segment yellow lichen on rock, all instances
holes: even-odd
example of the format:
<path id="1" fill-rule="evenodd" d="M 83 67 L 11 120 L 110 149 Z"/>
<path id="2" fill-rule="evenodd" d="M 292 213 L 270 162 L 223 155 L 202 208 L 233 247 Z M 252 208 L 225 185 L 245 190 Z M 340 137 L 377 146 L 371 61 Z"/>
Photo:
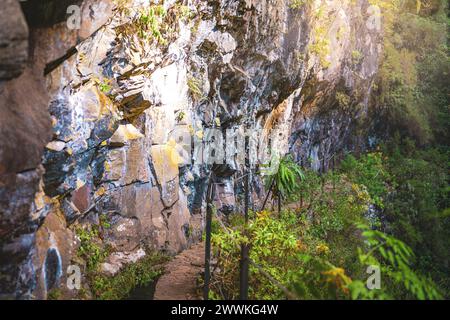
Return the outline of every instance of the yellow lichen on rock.
<path id="1" fill-rule="evenodd" d="M 163 184 L 173 180 L 178 176 L 179 170 L 179 163 L 181 163 L 182 159 L 179 155 L 176 149 L 176 145 L 175 141 L 171 140 L 168 144 L 164 145 L 160 145 L 152 146 L 151 150 L 151 154 L 155 171 L 160 184 Z"/>
<path id="2" fill-rule="evenodd" d="M 127 124 L 125 125 L 120 125 L 116 131 L 113 135 L 110 140 L 111 144 L 116 144 L 123 145 L 127 143 L 129 141 L 139 139 L 144 137 L 144 136 L 136 127 L 131 124 Z"/>

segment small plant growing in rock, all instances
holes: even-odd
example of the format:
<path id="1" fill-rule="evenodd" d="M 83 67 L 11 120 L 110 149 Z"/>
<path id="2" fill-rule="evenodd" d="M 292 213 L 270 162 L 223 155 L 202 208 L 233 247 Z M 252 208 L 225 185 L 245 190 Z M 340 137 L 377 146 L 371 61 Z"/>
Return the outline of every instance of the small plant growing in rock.
<path id="1" fill-rule="evenodd" d="M 315 38 L 314 42 L 310 45 L 309 49 L 311 53 L 317 56 L 321 64 L 324 68 L 328 68 L 331 64 L 327 58 L 330 53 L 330 42 L 327 36 L 327 30 L 325 26 L 321 26 L 316 28 L 314 34 L 315 34 Z"/>
<path id="2" fill-rule="evenodd" d="M 104 93 L 108 93 L 112 90 L 112 86 L 109 84 L 105 82 L 106 83 L 100 83 L 99 85 L 99 89 Z"/>
<path id="3" fill-rule="evenodd" d="M 342 92 L 337 92 L 336 95 L 336 99 L 338 103 L 339 107 L 345 110 L 349 108 L 351 102 L 351 98 L 346 94 Z"/>
<path id="4" fill-rule="evenodd" d="M 100 224 L 100 226 L 104 229 L 110 229 L 111 227 L 111 225 L 107 216 L 108 215 L 103 214 L 102 215 L 101 214 L 99 218 Z"/>
<path id="5" fill-rule="evenodd" d="M 155 39 L 162 44 L 167 43 L 162 34 L 161 25 L 166 15 L 166 11 L 162 5 L 156 5 L 158 6 L 151 7 L 147 10 L 141 10 L 136 21 L 138 28 L 138 33 L 141 38 L 147 39 L 151 36 Z"/>
<path id="6" fill-rule="evenodd" d="M 185 119 L 186 115 L 187 114 L 183 111 L 179 111 L 176 117 L 176 121 L 179 123 L 183 121 Z"/>
<path id="7" fill-rule="evenodd" d="M 363 55 L 360 51 L 356 50 L 353 50 L 352 53 L 352 61 L 354 64 L 358 64 L 362 61 L 363 57 Z"/>
<path id="8" fill-rule="evenodd" d="M 180 4 L 175 4 L 174 6 L 174 10 L 176 13 L 177 17 L 185 22 L 188 22 L 193 18 L 194 14 L 190 9 L 188 6 Z"/>
<path id="9" fill-rule="evenodd" d="M 201 19 L 198 19 L 192 24 L 191 29 L 191 35 L 196 35 L 198 31 L 200 25 Z"/>
<path id="10" fill-rule="evenodd" d="M 363 57 L 363 55 L 360 51 L 356 50 L 353 50 L 352 53 L 352 61 L 354 64 L 358 64 L 362 61 Z"/>
<path id="11" fill-rule="evenodd" d="M 188 87 L 192 96 L 195 99 L 193 100 L 199 101 L 203 99 L 205 97 L 204 96 L 201 89 L 200 89 L 202 85 L 200 80 L 197 79 L 193 77 L 188 77 L 187 82 Z"/>
<path id="12" fill-rule="evenodd" d="M 91 226 L 91 228 L 85 228 L 78 226 L 75 230 L 76 234 L 80 241 L 80 245 L 78 249 L 78 256 L 84 260 L 85 260 L 88 273 L 89 272 L 95 272 L 97 269 L 100 263 L 102 263 L 107 256 L 109 252 L 108 248 L 103 248 L 99 243 L 99 231 L 98 226 Z"/>
<path id="13" fill-rule="evenodd" d="M 307 0 L 291 0 L 290 5 L 289 3 L 289 8 L 294 9 L 298 9 L 300 8 L 307 3 Z"/>
<path id="14" fill-rule="evenodd" d="M 168 260 L 168 257 L 162 254 L 148 251 L 145 257 L 135 263 L 126 266 L 114 276 L 109 276 L 98 274 L 94 276 L 91 282 L 91 288 L 96 298 L 102 300 L 115 300 L 126 299 L 135 288 L 147 286 L 157 279 L 163 272 L 162 264 Z"/>
<path id="15" fill-rule="evenodd" d="M 294 58 L 297 63 L 299 63 L 305 60 L 305 54 L 300 51 L 301 50 L 296 49 L 294 52 Z"/>
<path id="16" fill-rule="evenodd" d="M 62 293 L 61 289 L 57 288 L 55 288 L 48 292 L 47 297 L 48 300 L 58 300 L 62 297 Z"/>
<path id="17" fill-rule="evenodd" d="M 105 78 L 101 79 L 95 76 L 92 76 L 91 80 L 93 81 L 100 91 L 108 95 L 110 94 L 113 88 L 112 85 L 112 80 L 107 78 Z"/>

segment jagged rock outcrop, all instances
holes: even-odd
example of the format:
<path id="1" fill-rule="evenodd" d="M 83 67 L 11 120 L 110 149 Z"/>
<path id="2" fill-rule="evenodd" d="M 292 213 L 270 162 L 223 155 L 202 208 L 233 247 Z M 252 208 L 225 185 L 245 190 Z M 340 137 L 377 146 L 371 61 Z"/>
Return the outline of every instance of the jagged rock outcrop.
<path id="1" fill-rule="evenodd" d="M 182 132 L 194 139 L 204 139 L 206 128 L 237 129 L 250 120 L 260 129 L 263 143 L 271 143 L 270 135 L 275 132 L 278 139 L 270 147 L 282 155 L 291 150 L 302 164 L 326 170 L 343 150 L 364 147 L 364 134 L 357 131 L 369 107 L 371 85 L 378 66 L 380 34 L 367 25 L 369 1 L 312 1 L 294 9 L 289 0 L 272 0 L 189 1 L 189 5 L 182 1 L 123 1 L 118 7 L 108 0 L 84 0 L 81 5 L 80 30 L 70 30 L 49 1 L 48 21 L 32 32 L 34 53 L 21 77 L 0 84 L 1 106 L 0 131 L 9 138 L 0 145 L 1 272 L 0 291 L 3 297 L 44 298 L 53 289 L 61 286 L 66 296 L 77 297 L 76 293 L 64 287 L 67 267 L 73 263 L 85 267 L 76 253 L 81 242 L 76 230 L 107 224 L 99 241 L 109 254 L 102 266 L 105 273 L 116 273 L 124 263 L 135 261 L 148 248 L 177 253 L 198 240 L 201 236 L 204 198 L 211 165 L 193 165 L 184 161 L 186 154 L 192 153 L 185 141 L 177 140 Z M 217 168 L 216 204 L 221 213 L 238 211 L 242 180 L 238 163 L 231 163 Z M 263 191 L 254 177 L 255 199 Z M 37 18 L 28 12 L 28 23 L 33 26 Z M 194 159 L 212 156 L 207 152 L 201 155 L 194 153 Z"/>

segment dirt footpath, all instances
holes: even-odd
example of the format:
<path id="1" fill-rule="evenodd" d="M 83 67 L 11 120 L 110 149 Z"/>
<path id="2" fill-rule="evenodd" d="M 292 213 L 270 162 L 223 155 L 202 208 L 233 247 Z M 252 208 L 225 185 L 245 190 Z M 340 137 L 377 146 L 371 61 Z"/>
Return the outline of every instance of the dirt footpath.
<path id="1" fill-rule="evenodd" d="M 197 280 L 204 268 L 204 244 L 202 243 L 194 246 L 190 249 L 183 252 L 170 261 L 165 267 L 165 274 L 158 280 L 154 297 L 154 300 L 201 300 L 202 298 L 197 289 Z"/>

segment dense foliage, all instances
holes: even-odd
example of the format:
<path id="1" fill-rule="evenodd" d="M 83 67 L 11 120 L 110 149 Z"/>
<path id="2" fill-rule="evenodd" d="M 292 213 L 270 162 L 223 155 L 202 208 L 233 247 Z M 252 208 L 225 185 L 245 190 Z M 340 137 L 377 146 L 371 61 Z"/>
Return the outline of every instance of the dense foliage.
<path id="1" fill-rule="evenodd" d="M 238 298 L 238 276 L 241 243 L 250 243 L 252 264 L 250 280 L 250 296 L 255 299 L 280 299 L 284 298 L 315 299 L 437 299 L 448 293 L 448 288 L 436 278 L 437 274 L 423 268 L 423 256 L 416 256 L 409 246 L 384 229 L 394 229 L 397 222 L 391 223 L 385 222 L 385 214 L 394 203 L 390 196 L 398 186 L 390 171 L 389 159 L 380 152 L 367 154 L 358 160 L 351 156 L 346 159 L 338 172 L 330 172 L 321 176 L 313 171 L 307 171 L 298 191 L 302 196 L 304 204 L 299 204 L 297 194 L 284 203 L 285 208 L 280 215 L 269 210 L 252 214 L 251 221 L 246 229 L 240 215 L 233 216 L 227 221 L 216 221 L 213 242 L 218 263 L 213 282 L 213 297 L 223 299 Z M 370 275 L 366 273 L 370 266 L 379 266 L 382 284 L 380 290 L 367 290 L 366 283 Z"/>
<path id="2" fill-rule="evenodd" d="M 385 54 L 374 95 L 375 105 L 374 112 L 382 115 L 374 133 L 378 140 L 383 152 L 387 157 L 385 167 L 390 175 L 389 192 L 385 193 L 385 204 L 379 214 L 383 221 L 383 229 L 409 244 L 418 256 L 417 267 L 424 272 L 429 273 L 433 278 L 448 294 L 450 290 L 449 275 L 450 242 L 449 199 L 449 124 L 450 70 L 448 40 L 449 17 L 448 2 L 440 0 L 405 0 L 392 2 L 398 7 L 388 11 L 393 13 L 385 24 Z"/>

